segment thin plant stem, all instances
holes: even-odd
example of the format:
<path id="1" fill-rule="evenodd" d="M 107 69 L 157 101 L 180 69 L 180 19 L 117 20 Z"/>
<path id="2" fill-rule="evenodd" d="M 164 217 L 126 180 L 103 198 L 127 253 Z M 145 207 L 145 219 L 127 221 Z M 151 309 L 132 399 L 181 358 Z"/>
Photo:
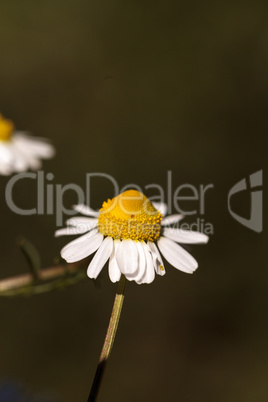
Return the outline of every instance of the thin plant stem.
<path id="1" fill-rule="evenodd" d="M 50 280 L 61 277 L 69 273 L 73 273 L 78 272 L 82 264 L 75 263 L 77 264 L 69 264 L 51 267 L 49 268 L 45 268 L 40 271 L 40 281 L 44 280 Z M 22 286 L 26 286 L 32 284 L 34 281 L 33 275 L 31 273 L 27 273 L 18 276 L 0 280 L 0 294 L 6 291 L 13 290 Z"/>
<path id="2" fill-rule="evenodd" d="M 123 305 L 126 280 L 124 275 L 121 275 L 116 294 L 111 315 L 106 335 L 98 364 L 93 382 L 88 400 L 88 402 L 96 402 L 97 398 L 105 368 L 112 350 L 113 345 L 117 330 L 122 308 Z"/>

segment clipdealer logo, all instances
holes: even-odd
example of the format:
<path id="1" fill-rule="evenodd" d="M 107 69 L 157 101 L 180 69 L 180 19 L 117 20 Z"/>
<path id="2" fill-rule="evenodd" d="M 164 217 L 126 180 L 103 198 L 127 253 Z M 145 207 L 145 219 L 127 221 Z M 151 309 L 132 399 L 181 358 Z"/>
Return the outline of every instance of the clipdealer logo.
<path id="1" fill-rule="evenodd" d="M 263 192 L 262 188 L 263 184 L 263 171 L 259 170 L 249 176 L 248 180 L 244 178 L 234 185 L 229 192 L 228 197 L 228 209 L 231 216 L 241 224 L 246 227 L 258 233 L 262 232 L 263 228 Z M 248 197 L 250 193 L 250 218 L 246 218 L 239 215 L 231 209 L 231 198 L 236 194 L 241 192 L 245 192 L 247 197 Z"/>
<path id="2" fill-rule="evenodd" d="M 75 194 L 76 198 L 78 204 L 82 204 L 91 205 L 92 182 L 92 179 L 105 180 L 112 186 L 111 199 L 127 189 L 135 189 L 142 193 L 153 192 L 153 195 L 148 198 L 153 202 L 165 202 L 167 205 L 167 211 L 170 215 L 173 209 L 179 214 L 186 216 L 197 216 L 197 220 L 195 230 L 203 231 L 207 234 L 213 234 L 213 224 L 204 220 L 207 193 L 211 193 L 215 188 L 213 183 L 196 185 L 188 183 L 181 184 L 177 187 L 173 189 L 172 180 L 172 172 L 168 170 L 166 183 L 164 187 L 156 183 L 151 183 L 146 185 L 142 188 L 132 182 L 122 187 L 121 188 L 115 178 L 108 174 L 100 172 L 90 173 L 86 173 L 86 178 L 85 187 L 83 188 L 74 183 L 69 183 L 64 185 L 55 183 L 53 174 L 41 171 L 21 173 L 13 176 L 6 185 L 5 196 L 8 207 L 15 213 L 21 215 L 55 215 L 56 225 L 61 227 L 64 215 L 72 216 L 77 212 L 72 208 L 68 208 L 64 205 L 65 193 L 70 191 Z M 263 228 L 263 170 L 251 174 L 248 178 L 244 178 L 235 184 L 229 191 L 227 195 L 228 211 L 233 218 L 242 225 L 258 233 L 262 232 Z M 22 208 L 16 203 L 13 197 L 13 191 L 18 182 L 25 179 L 32 180 L 34 185 L 37 196 L 37 203 L 28 209 Z M 231 203 L 232 198 L 241 192 L 244 197 L 250 197 L 250 211 L 249 218 L 243 217 L 233 210 Z"/>

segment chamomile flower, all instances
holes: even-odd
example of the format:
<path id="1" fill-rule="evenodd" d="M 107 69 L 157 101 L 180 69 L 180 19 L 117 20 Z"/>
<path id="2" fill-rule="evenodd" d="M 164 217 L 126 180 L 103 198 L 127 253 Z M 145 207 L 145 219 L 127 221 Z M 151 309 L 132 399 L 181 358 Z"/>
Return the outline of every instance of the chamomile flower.
<path id="1" fill-rule="evenodd" d="M 9 175 L 15 172 L 23 172 L 29 170 L 27 169 L 37 170 L 41 168 L 41 159 L 47 159 L 53 157 L 55 152 L 54 148 L 46 139 L 33 137 L 21 132 L 14 131 L 14 126 L 11 121 L 3 118 L 0 113 L 0 174 L 5 175 Z"/>
<path id="2" fill-rule="evenodd" d="M 164 264 L 160 252 L 168 262 L 176 268 L 186 273 L 193 273 L 198 267 L 197 261 L 183 248 L 178 243 L 188 244 L 201 243 L 207 243 L 208 237 L 202 233 L 182 230 L 168 226 L 179 222 L 183 217 L 177 214 L 165 217 L 167 210 L 166 203 L 153 203 L 143 194 L 135 190 L 128 190 L 105 202 L 99 212 L 84 205 L 75 205 L 74 209 L 89 217 L 80 217 L 72 218 L 67 221 L 67 228 L 57 230 L 55 236 L 65 235 L 84 234 L 68 244 L 61 250 L 61 256 L 69 263 L 77 262 L 96 252 L 87 269 L 87 273 L 90 278 L 97 278 L 105 263 L 109 260 L 108 270 L 111 281 L 118 282 L 122 273 L 129 281 L 135 281 L 139 284 L 150 283 L 154 280 L 156 274 L 163 276 L 165 272 Z"/>

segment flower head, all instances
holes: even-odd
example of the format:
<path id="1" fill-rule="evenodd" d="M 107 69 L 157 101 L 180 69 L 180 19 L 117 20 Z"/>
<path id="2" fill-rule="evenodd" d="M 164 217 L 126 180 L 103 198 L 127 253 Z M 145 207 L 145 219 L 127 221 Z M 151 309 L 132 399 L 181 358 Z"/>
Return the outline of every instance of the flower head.
<path id="1" fill-rule="evenodd" d="M 103 203 L 98 220 L 98 227 L 100 232 L 105 236 L 110 236 L 114 239 L 130 239 L 136 241 L 153 241 L 158 239 L 160 234 L 162 215 L 152 204 L 146 196 L 139 192 L 134 190 L 128 190 L 114 198 Z"/>
<path id="2" fill-rule="evenodd" d="M 40 138 L 34 138 L 23 133 L 14 131 L 14 126 L 12 122 L 4 118 L 0 115 L 0 174 L 5 175 L 9 175 L 15 172 L 20 172 L 27 171 L 29 168 L 33 170 L 40 169 L 41 165 L 40 159 L 52 158 L 55 152 L 54 148 L 46 139 Z"/>
<path id="3" fill-rule="evenodd" d="M 62 257 L 69 263 L 80 261 L 97 251 L 88 267 L 87 273 L 90 278 L 96 278 L 99 274 L 108 259 L 109 259 L 109 275 L 112 282 L 118 281 L 123 273 L 128 280 L 133 280 L 140 284 L 154 281 L 155 273 L 161 276 L 165 274 L 165 268 L 159 250 L 168 262 L 176 268 L 187 273 L 193 273 L 198 266 L 196 260 L 183 248 L 178 243 L 207 243 L 208 237 L 202 233 L 182 230 L 177 228 L 167 227 L 180 221 L 183 217 L 177 214 L 165 217 L 167 208 L 164 203 L 153 203 L 144 195 L 136 190 L 129 190 L 103 203 L 99 213 L 84 205 L 77 205 L 73 207 L 79 212 L 91 217 L 82 217 L 72 218 L 67 221 L 67 228 L 61 229 L 56 232 L 56 236 L 72 234 L 78 234 L 87 233 L 66 245 L 61 252 Z"/>

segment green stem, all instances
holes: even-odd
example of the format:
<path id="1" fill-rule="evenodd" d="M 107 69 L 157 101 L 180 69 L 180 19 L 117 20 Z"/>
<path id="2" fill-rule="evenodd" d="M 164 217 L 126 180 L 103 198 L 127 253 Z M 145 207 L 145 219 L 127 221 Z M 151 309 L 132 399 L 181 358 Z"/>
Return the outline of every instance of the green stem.
<path id="1" fill-rule="evenodd" d="M 124 294 L 126 282 L 125 276 L 121 275 L 116 294 L 112 311 L 106 335 L 98 364 L 93 382 L 88 400 L 88 402 L 96 402 L 97 398 L 102 379 L 105 369 L 107 363 L 111 352 L 116 334 L 121 312 L 124 299 Z"/>

